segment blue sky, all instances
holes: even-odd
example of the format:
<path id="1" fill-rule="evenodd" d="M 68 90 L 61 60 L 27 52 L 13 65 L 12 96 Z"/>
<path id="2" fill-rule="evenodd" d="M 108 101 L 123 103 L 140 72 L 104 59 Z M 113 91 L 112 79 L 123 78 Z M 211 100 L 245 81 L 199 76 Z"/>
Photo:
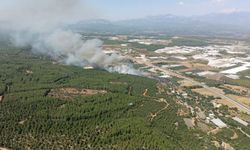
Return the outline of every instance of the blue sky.
<path id="1" fill-rule="evenodd" d="M 169 14 L 187 16 L 196 15 L 200 15 L 212 13 L 227 13 L 241 11 L 250 11 L 250 0 L 81 0 L 84 8 L 91 10 L 90 17 L 96 18 L 100 18 L 112 20 L 120 20 L 127 19 L 144 17 L 149 16 Z M 16 2 L 21 0 L 0 0 L 0 13 L 2 8 L 12 6 Z M 28 0 L 22 0 L 27 2 Z"/>
<path id="2" fill-rule="evenodd" d="M 96 15 L 100 18 L 116 20 L 135 18 L 155 15 L 166 14 L 183 15 L 187 16 L 194 15 L 200 15 L 212 13 L 227 13 L 239 11 L 250 11 L 250 0 L 83 0 L 85 4 L 90 7 L 96 11 Z"/>

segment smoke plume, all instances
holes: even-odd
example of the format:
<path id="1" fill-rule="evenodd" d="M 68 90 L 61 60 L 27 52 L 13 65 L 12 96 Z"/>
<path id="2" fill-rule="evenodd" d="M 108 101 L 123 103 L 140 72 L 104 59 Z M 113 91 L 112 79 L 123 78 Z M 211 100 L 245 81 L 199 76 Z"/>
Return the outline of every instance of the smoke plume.
<path id="1" fill-rule="evenodd" d="M 48 55 L 62 63 L 70 65 L 82 66 L 91 65 L 95 67 L 100 67 L 112 72 L 126 73 L 131 74 L 139 74 L 131 65 L 123 63 L 123 57 L 115 54 L 108 55 L 103 52 L 101 41 L 96 39 L 92 40 L 83 41 L 82 35 L 65 29 L 65 25 L 71 24 L 88 18 L 94 14 L 90 9 L 84 6 L 84 1 L 80 0 L 15 0 L 11 2 L 4 0 L 6 4 L 4 6 L 0 6 L 0 28 L 4 31 L 11 33 L 11 42 L 16 46 L 31 46 L 33 51 L 33 52 Z"/>

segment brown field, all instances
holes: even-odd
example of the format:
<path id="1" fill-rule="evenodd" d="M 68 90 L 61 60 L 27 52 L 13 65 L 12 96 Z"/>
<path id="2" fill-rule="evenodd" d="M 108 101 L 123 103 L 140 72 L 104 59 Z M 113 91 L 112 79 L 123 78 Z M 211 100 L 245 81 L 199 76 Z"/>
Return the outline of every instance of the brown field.
<path id="1" fill-rule="evenodd" d="M 225 84 L 224 87 L 230 90 L 235 90 L 233 91 L 243 93 L 250 94 L 250 89 L 245 87 L 233 85 Z"/>
<path id="2" fill-rule="evenodd" d="M 182 86 L 180 87 L 192 87 L 197 85 L 192 82 L 187 80 L 182 80 L 177 82 Z"/>
<path id="3" fill-rule="evenodd" d="M 228 106 L 229 108 L 233 108 L 237 107 L 235 104 L 227 100 L 223 99 L 218 99 L 214 101 L 216 101 L 216 103 L 217 103 Z"/>
<path id="4" fill-rule="evenodd" d="M 218 95 L 212 92 L 207 90 L 208 89 L 203 88 L 199 88 L 197 89 L 193 89 L 191 90 L 202 95 L 207 96 L 211 96 L 218 97 Z M 221 89 L 220 89 L 213 87 L 213 89 L 222 94 L 224 94 L 223 90 Z"/>
<path id="5" fill-rule="evenodd" d="M 197 70 L 205 70 L 203 71 L 207 70 L 205 71 L 211 70 L 215 70 L 215 69 L 211 67 L 206 64 L 198 63 L 186 62 L 184 62 L 181 64 L 189 68 L 191 68 Z"/>
<path id="6" fill-rule="evenodd" d="M 225 94 L 223 90 L 223 89 L 218 88 L 214 87 L 211 88 L 219 93 L 224 94 Z"/>
<path id="7" fill-rule="evenodd" d="M 52 97 L 62 99 L 71 100 L 75 97 L 80 96 L 88 96 L 100 94 L 105 94 L 108 92 L 104 90 L 85 89 L 71 88 L 61 88 L 59 89 L 52 89 L 48 94 L 49 97 Z"/>
<path id="8" fill-rule="evenodd" d="M 217 73 L 218 74 L 210 75 L 206 75 L 203 77 L 205 77 L 212 80 L 220 80 L 224 75 Z"/>
<path id="9" fill-rule="evenodd" d="M 227 96 L 236 100 L 244 104 L 249 105 L 250 105 L 250 97 L 246 97 L 240 96 L 230 94 L 228 95 Z"/>
<path id="10" fill-rule="evenodd" d="M 236 105 L 233 103 L 227 100 L 223 99 L 217 99 L 216 102 L 217 103 L 228 106 L 230 108 L 236 108 L 241 111 L 244 112 L 245 112 L 245 110 L 241 110 L 243 109 L 237 105 Z M 249 119 L 250 119 L 250 118 L 249 117 Z"/>

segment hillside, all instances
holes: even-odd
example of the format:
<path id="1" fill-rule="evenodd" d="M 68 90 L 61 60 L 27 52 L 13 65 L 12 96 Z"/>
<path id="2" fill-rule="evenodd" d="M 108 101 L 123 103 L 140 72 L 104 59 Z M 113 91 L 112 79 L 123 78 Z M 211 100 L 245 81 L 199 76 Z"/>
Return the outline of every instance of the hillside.
<path id="1" fill-rule="evenodd" d="M 213 149 L 208 136 L 198 130 L 190 130 L 186 127 L 182 117 L 177 114 L 178 108 L 170 91 L 167 84 L 159 88 L 159 83 L 155 80 L 135 76 L 115 74 L 100 70 L 87 70 L 77 67 L 60 65 L 46 57 L 33 55 L 29 51 L 9 48 L 2 48 L 0 51 L 0 85 L 2 98 L 0 104 L 0 147 L 6 147 L 12 149 L 167 149 L 205 149 L 203 148 Z"/>

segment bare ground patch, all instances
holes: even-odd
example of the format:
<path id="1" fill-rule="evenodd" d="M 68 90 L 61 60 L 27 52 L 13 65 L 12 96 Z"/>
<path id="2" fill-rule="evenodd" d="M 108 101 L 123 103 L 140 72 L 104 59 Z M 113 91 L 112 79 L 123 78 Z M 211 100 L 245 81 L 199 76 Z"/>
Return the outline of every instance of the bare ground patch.
<path id="1" fill-rule="evenodd" d="M 58 89 L 52 89 L 48 94 L 49 97 L 57 98 L 60 99 L 71 100 L 75 97 L 80 96 L 89 96 L 101 94 L 102 96 L 102 94 L 106 94 L 107 92 L 106 90 L 102 90 L 88 89 L 71 88 L 60 88 Z"/>

